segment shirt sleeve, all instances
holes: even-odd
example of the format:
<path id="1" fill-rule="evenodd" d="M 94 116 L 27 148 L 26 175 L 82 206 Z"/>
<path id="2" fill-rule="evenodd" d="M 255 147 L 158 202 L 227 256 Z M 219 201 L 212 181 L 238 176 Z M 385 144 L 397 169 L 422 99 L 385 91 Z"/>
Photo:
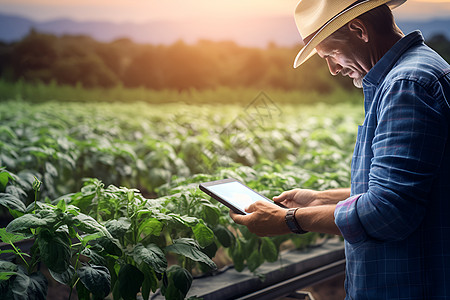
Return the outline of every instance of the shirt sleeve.
<path id="1" fill-rule="evenodd" d="M 377 125 L 372 143 L 373 158 L 370 165 L 368 190 L 363 194 L 352 197 L 338 204 L 335 211 L 335 222 L 346 240 L 350 243 L 355 243 L 369 238 L 381 241 L 396 241 L 404 239 L 417 229 L 424 217 L 432 184 L 440 165 L 448 136 L 448 123 L 440 111 L 440 106 L 418 83 L 406 80 L 394 82 L 385 92 L 377 110 Z"/>
<path id="2" fill-rule="evenodd" d="M 341 233 L 345 239 L 350 243 L 357 243 L 366 239 L 366 234 L 362 225 L 359 219 L 358 213 L 356 211 L 356 204 L 361 195 L 357 195 L 351 197 L 344 201 L 339 202 L 336 207 L 334 214 L 336 222 Z"/>

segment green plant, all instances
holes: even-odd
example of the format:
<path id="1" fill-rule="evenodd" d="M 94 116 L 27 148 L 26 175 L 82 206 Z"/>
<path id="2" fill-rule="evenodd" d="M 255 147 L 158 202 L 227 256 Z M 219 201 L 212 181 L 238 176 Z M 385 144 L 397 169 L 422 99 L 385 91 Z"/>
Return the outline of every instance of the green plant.
<path id="1" fill-rule="evenodd" d="M 189 289 L 192 279 L 191 271 L 196 263 L 201 264 L 208 269 L 215 269 L 216 265 L 204 251 L 214 240 L 214 232 L 206 226 L 203 220 L 183 214 L 175 213 L 165 206 L 163 200 L 145 199 L 136 189 L 118 188 L 111 185 L 105 188 L 103 183 L 96 179 L 87 179 L 81 191 L 64 198 L 70 203 L 79 207 L 101 222 L 112 236 L 118 240 L 122 253 L 112 260 L 107 260 L 107 265 L 112 274 L 113 298 L 133 299 L 141 289 L 145 299 L 160 286 L 162 293 L 172 295 L 167 299 L 183 299 Z M 175 254 L 178 258 L 179 267 L 168 267 L 168 263 L 166 257 Z M 179 282 L 183 282 L 182 288 L 177 284 L 170 284 L 172 276 Z M 132 284 L 127 284 L 128 278 L 139 278 Z M 178 298 L 173 297 L 179 294 Z"/>
<path id="2" fill-rule="evenodd" d="M 107 268 L 98 264 L 95 260 L 89 262 L 81 260 L 82 254 L 90 251 L 92 240 L 103 239 L 104 243 L 111 246 L 117 243 L 105 228 L 91 217 L 79 212 L 79 209 L 74 206 L 68 205 L 62 200 L 56 205 L 35 201 L 27 207 L 16 196 L 9 194 L 0 194 L 0 204 L 6 207 L 18 217 L 11 221 L 6 228 L 0 228 L 0 240 L 11 245 L 12 250 L 4 250 L 3 253 L 14 253 L 19 259 L 17 264 L 6 261 L 0 261 L 1 275 L 0 293 L 4 299 L 35 299 L 45 299 L 47 291 L 47 280 L 38 270 L 37 265 L 41 262 L 45 264 L 56 281 L 69 286 L 71 290 L 76 287 L 80 294 L 83 290 L 87 300 L 91 293 L 95 299 L 103 298 L 110 293 L 110 274 Z M 14 244 L 26 238 L 34 240 L 33 245 L 29 254 L 23 252 Z M 36 197 L 41 183 L 37 178 L 33 186 Z"/>
<path id="3" fill-rule="evenodd" d="M 132 299 L 139 292 L 146 296 L 159 290 L 168 297 L 184 298 L 194 276 L 207 273 L 214 274 L 214 262 L 221 254 L 240 271 L 247 268 L 256 274 L 261 263 L 277 260 L 282 244 L 289 240 L 299 249 L 315 242 L 319 235 L 311 234 L 300 236 L 289 235 L 273 238 L 260 238 L 230 220 L 227 209 L 198 190 L 198 182 L 234 177 L 240 180 L 269 198 L 283 191 L 297 187 L 323 189 L 349 186 L 349 163 L 355 136 L 355 124 L 361 115 L 359 109 L 349 105 L 337 105 L 330 111 L 321 105 L 305 106 L 282 105 L 283 119 L 264 116 L 264 126 L 246 118 L 242 108 L 235 105 L 193 107 L 182 104 L 167 104 L 161 105 L 105 103 L 64 103 L 51 102 L 32 105 L 20 100 L 0 103 L 0 148 L 0 202 L 5 220 L 15 218 L 2 233 L 2 239 L 12 246 L 5 255 L 14 256 L 3 267 L 1 288 L 9 287 L 19 277 L 41 278 L 34 262 L 53 263 L 42 259 L 40 245 L 53 238 L 61 239 L 71 251 L 68 269 L 60 279 L 69 286 L 76 286 L 80 297 L 93 297 L 89 285 L 81 280 L 80 271 L 85 265 L 92 267 L 84 276 L 91 278 L 105 268 L 109 271 L 112 298 Z M 34 238 L 34 251 L 26 253 L 19 249 L 23 237 Z M 218 91 L 192 94 L 208 98 L 222 97 L 223 102 L 231 92 Z M 29 218 L 37 222 L 22 230 L 14 230 L 13 224 Z M 77 222 L 78 215 L 89 217 L 95 229 Z M 169 91 L 160 91 L 155 94 L 178 97 Z M 254 95 L 247 91 L 245 97 L 250 100 Z M 237 91 L 232 97 L 241 100 Z M 281 93 L 283 97 L 296 97 Z M 55 223 L 48 218 L 60 220 Z"/>
<path id="4" fill-rule="evenodd" d="M 0 203 L 18 216 L 0 231 L 0 237 L 2 241 L 11 245 L 13 249 L 3 253 L 14 253 L 19 259 L 17 264 L 5 261 L 1 262 L 2 295 L 10 296 L 24 292 L 22 280 L 37 280 L 41 284 L 30 287 L 25 293 L 37 293 L 45 298 L 47 281 L 37 269 L 37 264 L 42 261 L 48 268 L 52 277 L 59 282 L 77 290 L 80 299 L 103 298 L 112 291 L 113 299 L 135 299 L 138 292 L 142 292 L 143 296 L 148 298 L 151 291 L 155 292 L 158 287 L 172 300 L 177 294 L 179 299 L 184 299 L 192 281 L 191 271 L 194 263 L 200 263 L 209 268 L 216 268 L 215 263 L 201 250 L 213 242 L 214 234 L 200 219 L 175 214 L 163 208 L 160 203 L 143 198 L 138 191 L 110 186 L 105 189 L 100 181 L 93 179 L 88 182 L 80 193 L 65 196 L 54 201 L 56 205 L 35 201 L 26 208 L 21 200 L 7 193 L 0 194 Z M 14 244 L 26 238 L 35 239 L 29 256 L 14 245 Z M 65 202 L 69 200 L 83 207 L 87 204 L 103 225 L 93 218 L 80 212 L 78 207 Z M 181 266 L 168 266 L 166 256 L 171 253 L 179 257 Z M 33 185 L 36 197 L 41 183 L 37 179 Z M 189 238 L 192 234 L 197 239 Z"/>

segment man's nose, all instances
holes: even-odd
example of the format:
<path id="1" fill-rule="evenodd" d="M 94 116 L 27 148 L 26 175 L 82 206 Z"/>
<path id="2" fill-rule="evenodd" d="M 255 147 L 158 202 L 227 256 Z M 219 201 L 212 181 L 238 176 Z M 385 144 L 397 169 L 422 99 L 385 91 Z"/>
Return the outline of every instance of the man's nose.
<path id="1" fill-rule="evenodd" d="M 342 66 L 337 63 L 336 63 L 329 59 L 327 59 L 328 66 L 331 74 L 334 76 L 338 74 L 339 74 L 342 69 Z"/>

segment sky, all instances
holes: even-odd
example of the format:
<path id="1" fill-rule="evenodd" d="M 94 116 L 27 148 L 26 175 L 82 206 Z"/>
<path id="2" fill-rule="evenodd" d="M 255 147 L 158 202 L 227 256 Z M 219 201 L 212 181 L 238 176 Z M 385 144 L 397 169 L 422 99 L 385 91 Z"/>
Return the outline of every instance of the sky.
<path id="1" fill-rule="evenodd" d="M 79 21 L 100 21 L 133 22 L 137 23 L 158 20 L 186 20 L 224 18 L 274 16 L 285 16 L 292 15 L 298 0 L 0 0 L 0 12 L 22 16 L 38 21 L 45 21 L 64 18 L 68 18 Z M 419 20 L 438 18 L 450 18 L 450 0 L 410 0 L 393 12 L 397 19 L 415 19 Z"/>

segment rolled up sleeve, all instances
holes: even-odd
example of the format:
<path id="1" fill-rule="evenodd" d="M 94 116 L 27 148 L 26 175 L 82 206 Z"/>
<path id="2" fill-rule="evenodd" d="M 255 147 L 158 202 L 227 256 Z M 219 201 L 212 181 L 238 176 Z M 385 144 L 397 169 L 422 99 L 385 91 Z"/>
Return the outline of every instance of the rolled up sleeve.
<path id="1" fill-rule="evenodd" d="M 336 207 L 334 214 L 336 224 L 344 238 L 350 243 L 357 243 L 366 240 L 366 234 L 359 218 L 358 214 L 356 210 L 357 206 L 356 204 L 361 195 L 357 195 L 351 197 L 344 201 L 339 202 Z"/>
<path id="2" fill-rule="evenodd" d="M 387 92 L 377 111 L 377 124 L 374 134 L 374 138 L 370 142 L 373 155 L 370 159 L 370 165 L 368 189 L 365 193 L 352 197 L 338 204 L 335 211 L 335 222 L 346 240 L 350 243 L 356 243 L 369 238 L 381 241 L 398 241 L 404 239 L 417 229 L 423 219 L 429 199 L 430 190 L 443 156 L 443 151 L 448 133 L 448 125 L 443 116 L 433 107 L 437 104 L 418 84 L 405 80 L 394 83 Z"/>

